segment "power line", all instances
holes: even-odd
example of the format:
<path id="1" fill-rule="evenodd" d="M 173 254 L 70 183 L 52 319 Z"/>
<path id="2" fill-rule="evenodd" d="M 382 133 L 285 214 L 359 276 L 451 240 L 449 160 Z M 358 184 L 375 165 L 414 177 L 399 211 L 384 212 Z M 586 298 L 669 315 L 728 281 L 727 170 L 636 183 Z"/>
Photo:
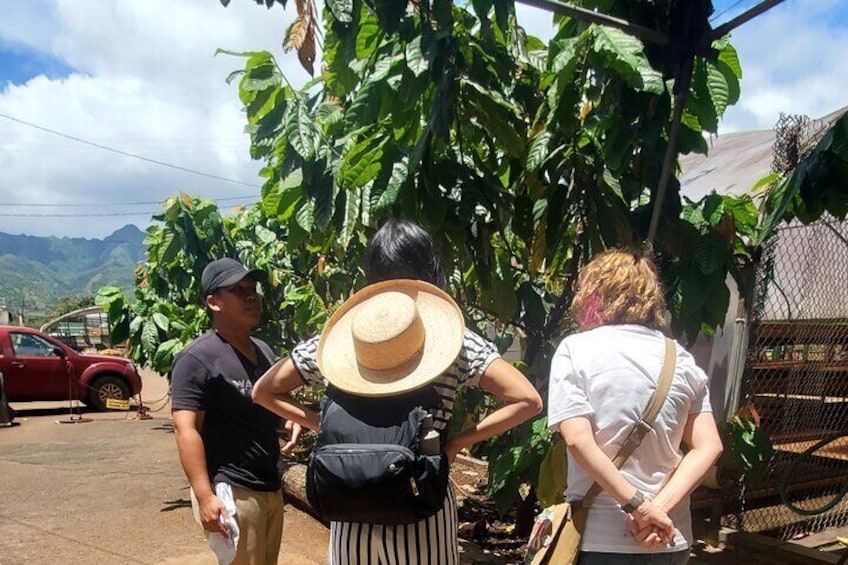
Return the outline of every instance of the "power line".
<path id="1" fill-rule="evenodd" d="M 34 217 L 43 218 L 64 218 L 87 217 L 132 217 L 151 216 L 163 211 L 160 209 L 150 211 L 130 212 L 91 213 L 56 214 L 24 213 L 0 213 L 0 217 L 26 217 L 30 218 Z M 224 210 L 237 208 L 241 205 L 223 207 Z M 246 202 L 242 205 L 248 205 L 255 204 L 255 202 Z"/>
<path id="2" fill-rule="evenodd" d="M 738 0 L 730 6 L 719 13 L 709 18 L 710 22 L 713 22 L 725 14 L 729 12 L 744 2 L 746 0 Z"/>
<path id="3" fill-rule="evenodd" d="M 104 205 L 113 206 L 157 205 L 161 205 L 165 200 L 156 201 L 111 202 L 105 203 L 104 202 L 92 203 L 67 203 L 63 204 L 35 203 L 5 202 L 0 202 L 0 206 L 21 207 L 103 207 Z M 255 198 L 255 195 L 238 196 L 219 198 L 212 198 L 215 202 L 242 200 L 246 198 Z"/>
<path id="4" fill-rule="evenodd" d="M 117 149 L 70 135 L 26 121 L 14 117 L 6 114 L 0 113 L 0 117 L 7 119 L 11 121 L 81 143 L 88 145 L 107 151 L 137 159 L 147 162 L 193 174 L 231 183 L 258 188 L 258 185 L 199 171 L 185 167 L 153 159 L 136 154 Z"/>

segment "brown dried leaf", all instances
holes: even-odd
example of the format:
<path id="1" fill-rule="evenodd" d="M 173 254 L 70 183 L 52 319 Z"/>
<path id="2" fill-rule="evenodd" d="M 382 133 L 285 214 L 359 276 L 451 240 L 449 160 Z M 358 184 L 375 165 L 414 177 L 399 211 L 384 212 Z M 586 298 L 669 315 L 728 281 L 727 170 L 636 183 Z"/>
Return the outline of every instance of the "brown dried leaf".
<path id="1" fill-rule="evenodd" d="M 716 226 L 716 229 L 728 245 L 732 242 L 735 237 L 736 229 L 733 217 L 729 214 L 725 214 Z"/>
<path id="2" fill-rule="evenodd" d="M 289 52 L 293 49 L 299 50 L 303 45 L 309 30 L 309 18 L 301 15 L 299 15 L 292 24 L 287 31 L 283 46 L 285 52 Z"/>
<path id="3" fill-rule="evenodd" d="M 312 76 L 314 75 L 314 63 L 316 55 L 315 36 L 314 32 L 315 28 L 314 20 L 310 19 L 310 24 L 308 28 L 302 44 L 298 49 L 298 57 L 301 64 L 306 71 Z"/>
<path id="4" fill-rule="evenodd" d="M 750 421 L 754 423 L 755 427 L 760 428 L 761 418 L 758 411 L 753 403 L 749 402 L 739 408 L 736 415 L 743 420 Z"/>

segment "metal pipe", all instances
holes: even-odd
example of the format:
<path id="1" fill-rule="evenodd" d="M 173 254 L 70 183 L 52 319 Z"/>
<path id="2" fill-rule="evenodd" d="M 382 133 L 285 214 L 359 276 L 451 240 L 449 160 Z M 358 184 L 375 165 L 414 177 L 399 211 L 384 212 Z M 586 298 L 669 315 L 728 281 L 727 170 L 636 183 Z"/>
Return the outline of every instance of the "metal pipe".
<path id="1" fill-rule="evenodd" d="M 636 37 L 661 45 L 669 44 L 669 37 L 656 30 L 635 24 L 622 19 L 607 15 L 568 4 L 558 0 L 516 0 L 518 3 L 565 15 L 594 24 L 603 25 L 620 29 Z"/>
<path id="2" fill-rule="evenodd" d="M 738 410 L 741 396 L 741 390 L 742 378 L 744 370 L 747 345 L 747 320 L 744 312 L 736 318 L 734 325 L 734 332 L 731 345 L 725 384 L 724 417 L 728 418 Z M 740 297 L 738 309 L 744 311 L 742 304 L 744 298 Z"/>
<path id="3" fill-rule="evenodd" d="M 736 28 L 767 11 L 785 0 L 764 0 L 764 1 L 718 27 L 712 33 L 713 40 L 722 38 Z"/>
<path id="4" fill-rule="evenodd" d="M 677 139 L 683 112 L 688 96 L 690 83 L 694 65 L 694 56 L 690 55 L 681 67 L 681 71 L 675 81 L 674 112 L 669 133 L 669 137 L 658 187 L 655 196 L 647 241 L 650 246 L 654 243 L 665 196 L 673 167 L 674 167 L 677 147 Z"/>

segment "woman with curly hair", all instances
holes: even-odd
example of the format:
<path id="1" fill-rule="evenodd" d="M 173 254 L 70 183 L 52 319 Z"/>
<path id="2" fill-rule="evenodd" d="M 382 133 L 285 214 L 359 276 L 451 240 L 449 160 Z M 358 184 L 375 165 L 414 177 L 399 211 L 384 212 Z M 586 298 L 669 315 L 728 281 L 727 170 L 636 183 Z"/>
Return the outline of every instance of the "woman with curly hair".
<path id="1" fill-rule="evenodd" d="M 548 422 L 552 430 L 561 434 L 568 448 L 568 475 L 567 500 L 574 502 L 582 498 L 595 481 L 604 489 L 590 504 L 578 565 L 657 564 L 686 564 L 693 541 L 688 497 L 723 450 L 710 407 L 707 377 L 684 348 L 673 341 L 675 363 L 670 388 L 652 429 L 619 470 L 611 461 L 643 412 L 658 383 L 665 354 L 665 304 L 655 265 L 649 258 L 633 252 L 612 249 L 595 257 L 581 272 L 571 308 L 580 332 L 563 339 L 552 361 L 549 391 Z M 681 444 L 689 448 L 684 455 Z"/>

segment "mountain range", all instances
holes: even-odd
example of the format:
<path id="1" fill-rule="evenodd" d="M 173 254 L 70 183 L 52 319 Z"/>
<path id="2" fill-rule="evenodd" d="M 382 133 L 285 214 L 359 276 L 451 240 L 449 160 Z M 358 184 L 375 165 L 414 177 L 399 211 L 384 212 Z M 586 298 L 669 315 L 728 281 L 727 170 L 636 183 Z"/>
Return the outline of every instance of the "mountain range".
<path id="1" fill-rule="evenodd" d="M 50 307 L 64 296 L 94 295 L 101 286 L 114 285 L 121 287 L 126 293 L 131 294 L 134 270 L 143 259 L 146 248 L 142 241 L 146 234 L 130 223 L 103 239 L 94 239 L 16 235 L 0 232 L 0 303 L 5 302 L 8 307 L 19 308 L 22 300 L 26 303 L 28 309 L 40 310 Z"/>

